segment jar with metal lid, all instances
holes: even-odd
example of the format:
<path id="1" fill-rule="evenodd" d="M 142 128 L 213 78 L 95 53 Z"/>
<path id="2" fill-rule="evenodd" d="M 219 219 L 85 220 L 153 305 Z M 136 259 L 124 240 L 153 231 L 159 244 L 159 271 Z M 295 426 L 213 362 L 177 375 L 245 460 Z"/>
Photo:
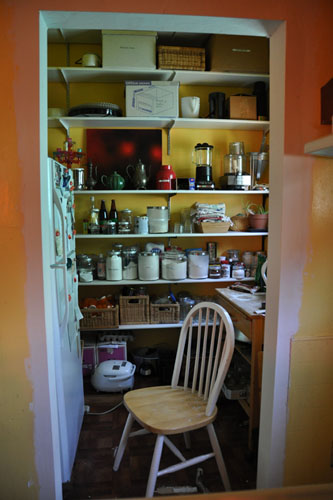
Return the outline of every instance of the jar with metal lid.
<path id="1" fill-rule="evenodd" d="M 236 262 L 233 264 L 232 271 L 232 278 L 237 279 L 237 280 L 245 278 L 245 267 L 243 262 Z"/>
<path id="2" fill-rule="evenodd" d="M 87 255 L 84 255 L 84 254 L 77 257 L 78 262 L 77 263 L 77 267 L 78 271 L 79 281 L 85 283 L 92 282 L 94 278 L 94 263 L 92 258 Z"/>
<path id="3" fill-rule="evenodd" d="M 148 223 L 149 229 L 149 233 L 168 233 L 168 206 L 151 206 L 147 208 Z"/>
<path id="4" fill-rule="evenodd" d="M 125 280 L 134 280 L 138 278 L 138 250 L 134 247 L 129 247 L 127 248 L 123 248 L 122 253 L 122 278 Z"/>
<path id="5" fill-rule="evenodd" d="M 119 243 L 115 243 L 112 245 L 112 249 L 115 251 L 121 252 L 123 248 L 123 244 Z"/>
<path id="6" fill-rule="evenodd" d="M 187 275 L 187 259 L 185 255 L 181 252 L 175 251 L 170 251 L 163 254 L 161 259 L 162 275 L 162 279 L 169 280 L 182 280 L 186 279 Z"/>
<path id="7" fill-rule="evenodd" d="M 117 223 L 113 221 L 109 220 L 107 220 L 105 226 L 105 230 L 106 234 L 116 234 L 117 232 Z"/>
<path id="8" fill-rule="evenodd" d="M 113 251 L 109 251 L 106 260 L 106 280 L 113 281 L 120 281 L 122 278 L 122 261 L 121 254 L 119 251 L 111 250 Z"/>
<path id="9" fill-rule="evenodd" d="M 188 277 L 192 279 L 203 279 L 208 277 L 209 255 L 207 251 L 193 250 L 188 253 Z"/>
<path id="10" fill-rule="evenodd" d="M 129 225 L 130 230 L 132 231 L 132 221 L 133 223 L 132 216 L 132 210 L 126 208 L 121 211 L 120 210 L 119 218 L 119 222 L 127 222 Z"/>
<path id="11" fill-rule="evenodd" d="M 157 253 L 149 252 L 140 252 L 138 258 L 138 271 L 139 279 L 144 281 L 157 280 L 159 279 L 159 256 Z"/>
<path id="12" fill-rule="evenodd" d="M 128 221 L 122 221 L 118 222 L 118 234 L 129 234 L 131 233 L 131 229 L 130 225 Z"/>
<path id="13" fill-rule="evenodd" d="M 219 262 L 220 261 L 214 260 L 212 261 L 210 261 L 208 271 L 208 277 L 211 278 L 220 278 L 221 276 L 221 266 Z"/>
<path id="14" fill-rule="evenodd" d="M 238 249 L 231 249 L 227 250 L 227 255 L 229 262 L 237 261 L 239 260 L 240 252 Z"/>

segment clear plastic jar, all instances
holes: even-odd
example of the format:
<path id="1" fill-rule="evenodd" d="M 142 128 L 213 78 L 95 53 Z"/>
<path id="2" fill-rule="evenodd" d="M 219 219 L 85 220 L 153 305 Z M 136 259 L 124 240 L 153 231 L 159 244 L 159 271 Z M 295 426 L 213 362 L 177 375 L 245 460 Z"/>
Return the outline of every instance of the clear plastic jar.
<path id="1" fill-rule="evenodd" d="M 185 255 L 181 252 L 177 252 L 171 251 L 172 252 L 167 252 L 162 255 L 162 279 L 169 280 L 182 280 L 186 279 L 187 273 L 187 259 Z"/>
<path id="2" fill-rule="evenodd" d="M 188 277 L 192 279 L 203 279 L 208 277 L 209 254 L 205 251 L 193 250 L 188 253 Z"/>
<path id="3" fill-rule="evenodd" d="M 134 280 L 138 278 L 138 253 L 136 248 L 123 248 L 122 253 L 122 278 L 125 280 Z"/>
<path id="4" fill-rule="evenodd" d="M 108 253 L 106 260 L 106 280 L 113 281 L 120 281 L 122 278 L 122 262 L 121 253 L 113 250 L 109 252 Z"/>
<path id="5" fill-rule="evenodd" d="M 157 280 L 159 279 L 159 256 L 157 253 L 149 252 L 140 252 L 138 258 L 138 271 L 139 279 L 144 281 Z"/>

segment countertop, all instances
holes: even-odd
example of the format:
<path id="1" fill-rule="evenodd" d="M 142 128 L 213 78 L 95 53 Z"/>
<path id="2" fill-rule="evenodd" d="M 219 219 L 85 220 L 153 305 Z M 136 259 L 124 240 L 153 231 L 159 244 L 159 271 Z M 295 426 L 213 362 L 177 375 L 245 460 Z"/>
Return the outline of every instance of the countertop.
<path id="1" fill-rule="evenodd" d="M 216 290 L 218 294 L 219 294 L 236 306 L 246 314 L 252 317 L 253 316 L 257 317 L 259 315 L 254 312 L 262 308 L 262 304 L 266 299 L 266 294 L 264 293 L 256 295 L 244 292 L 241 292 L 227 288 L 217 288 Z"/>

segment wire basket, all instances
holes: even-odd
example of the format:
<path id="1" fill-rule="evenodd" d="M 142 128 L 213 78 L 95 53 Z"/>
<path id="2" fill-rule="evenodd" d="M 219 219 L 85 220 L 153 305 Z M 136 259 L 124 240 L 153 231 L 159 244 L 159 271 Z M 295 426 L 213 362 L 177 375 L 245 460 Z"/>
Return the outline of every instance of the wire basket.
<path id="1" fill-rule="evenodd" d="M 149 324 L 149 296 L 119 296 L 120 314 L 120 324 Z"/>
<path id="2" fill-rule="evenodd" d="M 111 308 L 103 309 L 94 308 L 86 309 L 80 309 L 83 317 L 80 321 L 80 331 L 89 330 L 96 330 L 108 328 L 114 328 L 119 326 L 119 307 L 118 305 Z"/>
<path id="3" fill-rule="evenodd" d="M 234 216 L 230 218 L 233 223 L 233 226 L 230 227 L 231 232 L 232 231 L 236 231 L 240 232 L 245 231 L 249 228 L 249 217 L 247 216 Z"/>
<path id="4" fill-rule="evenodd" d="M 180 320 L 180 306 L 177 302 L 177 304 L 150 304 L 151 324 L 159 324 L 178 323 Z"/>
<path id="5" fill-rule="evenodd" d="M 168 46 L 161 45 L 157 47 L 158 69 L 163 69 L 195 70 L 201 71 L 205 71 L 205 49 L 203 48 L 190 47 Z"/>

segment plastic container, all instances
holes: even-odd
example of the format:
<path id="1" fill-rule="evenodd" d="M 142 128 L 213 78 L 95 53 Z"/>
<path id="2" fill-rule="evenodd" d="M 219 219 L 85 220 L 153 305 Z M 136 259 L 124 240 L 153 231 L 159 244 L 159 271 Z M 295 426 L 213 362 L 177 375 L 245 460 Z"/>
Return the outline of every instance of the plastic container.
<path id="1" fill-rule="evenodd" d="M 157 253 L 149 252 L 140 252 L 138 258 L 138 275 L 140 280 L 149 281 L 159 280 L 159 256 Z"/>
<path id="2" fill-rule="evenodd" d="M 108 254 L 106 260 L 106 280 L 111 281 L 118 281 L 122 280 L 122 260 L 120 252 L 112 250 L 113 251 L 108 252 Z"/>
<path id="3" fill-rule="evenodd" d="M 147 212 L 149 229 L 149 233 L 153 234 L 160 233 L 168 233 L 168 207 L 164 206 L 157 206 L 155 207 L 147 207 Z"/>
<path id="4" fill-rule="evenodd" d="M 188 253 L 188 277 L 192 279 L 204 279 L 208 277 L 209 256 L 208 252 L 204 251 L 197 250 L 193 250 Z"/>

